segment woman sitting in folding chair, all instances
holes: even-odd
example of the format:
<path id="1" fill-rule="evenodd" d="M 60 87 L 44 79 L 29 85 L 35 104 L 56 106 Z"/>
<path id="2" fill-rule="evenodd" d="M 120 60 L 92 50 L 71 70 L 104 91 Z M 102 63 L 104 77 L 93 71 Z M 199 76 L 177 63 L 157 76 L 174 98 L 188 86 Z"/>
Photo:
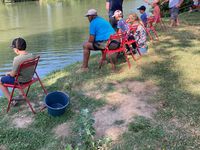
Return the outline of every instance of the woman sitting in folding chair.
<path id="1" fill-rule="evenodd" d="M 0 82 L 0 88 L 8 100 L 8 102 L 10 98 L 10 94 L 8 88 L 3 85 L 6 84 L 14 84 L 15 80 L 15 76 L 16 76 L 19 65 L 23 62 L 30 59 L 33 59 L 35 56 L 30 53 L 29 54 L 26 50 L 26 41 L 22 38 L 17 38 L 13 40 L 12 43 L 11 47 L 13 50 L 18 56 L 15 57 L 13 61 L 13 66 L 11 71 L 6 74 L 6 75 L 1 77 Z M 31 80 L 32 78 L 32 72 L 31 72 L 28 70 L 23 70 L 23 72 L 20 72 L 20 75 L 18 79 L 20 83 L 25 83 Z M 17 102 L 13 99 L 12 102 L 13 105 L 16 105 Z"/>

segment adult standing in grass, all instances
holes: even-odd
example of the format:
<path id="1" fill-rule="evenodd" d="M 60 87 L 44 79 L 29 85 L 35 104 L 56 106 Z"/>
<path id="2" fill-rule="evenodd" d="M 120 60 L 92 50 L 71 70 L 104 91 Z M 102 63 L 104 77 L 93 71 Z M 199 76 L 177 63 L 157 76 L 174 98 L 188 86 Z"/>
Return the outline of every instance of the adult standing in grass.
<path id="1" fill-rule="evenodd" d="M 114 29 L 116 30 L 117 28 L 117 20 L 114 20 L 116 19 L 111 16 L 113 16 L 115 11 L 118 10 L 122 11 L 123 13 L 123 6 L 122 8 L 123 2 L 123 0 L 106 0 L 106 9 L 108 12 L 109 17 L 109 21 Z"/>
<path id="2" fill-rule="evenodd" d="M 108 38 L 109 40 L 110 35 L 115 33 L 114 29 L 112 27 L 109 22 L 102 18 L 97 15 L 97 11 L 94 9 L 90 9 L 85 16 L 87 17 L 90 23 L 89 32 L 89 37 L 88 41 L 84 43 L 83 48 L 83 63 L 81 69 L 81 71 L 88 71 L 88 63 L 90 55 L 90 51 L 93 50 L 101 50 L 105 49 Z"/>
<path id="3" fill-rule="evenodd" d="M 178 13 L 179 15 L 179 9 L 181 5 L 183 2 L 183 0 L 164 0 L 162 4 L 169 1 L 169 6 L 171 18 L 169 19 L 171 19 L 170 24 L 171 27 L 176 26 L 180 25 L 179 24 Z"/>

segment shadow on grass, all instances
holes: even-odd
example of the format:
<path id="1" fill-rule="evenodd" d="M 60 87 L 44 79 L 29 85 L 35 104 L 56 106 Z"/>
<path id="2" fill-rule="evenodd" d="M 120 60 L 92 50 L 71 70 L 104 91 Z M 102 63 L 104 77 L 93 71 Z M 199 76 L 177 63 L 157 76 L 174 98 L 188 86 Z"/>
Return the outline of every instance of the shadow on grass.
<path id="1" fill-rule="evenodd" d="M 155 103 L 159 106 L 159 110 L 155 115 L 155 120 L 150 120 L 150 121 L 145 118 L 135 118 L 134 122 L 130 124 L 130 128 L 128 132 L 123 135 L 123 139 L 120 143 L 113 147 L 114 150 L 120 150 L 127 149 L 125 150 L 140 149 L 198 149 L 199 147 L 198 141 L 200 137 L 192 130 L 200 130 L 199 126 L 200 122 L 200 94 L 194 94 L 187 90 L 187 85 L 182 80 L 183 74 L 183 70 L 177 66 L 177 63 L 182 56 L 175 53 L 179 51 L 185 48 L 190 48 L 189 52 L 192 54 L 196 51 L 191 48 L 195 46 L 192 43 L 194 39 L 198 39 L 195 34 L 189 32 L 181 31 L 179 32 L 174 29 L 174 32 L 168 36 L 168 40 L 162 41 L 157 45 L 153 45 L 153 49 L 155 50 L 155 55 L 163 59 L 160 61 L 156 61 L 152 63 L 147 64 L 141 68 L 141 77 L 145 80 L 154 80 L 160 88 L 159 92 L 153 99 L 153 103 Z M 189 38 L 185 39 L 187 36 L 196 38 Z M 184 38 L 182 37 L 185 33 L 187 35 Z M 188 55 L 186 53 L 181 55 Z M 160 106 L 160 104 L 164 104 Z"/>

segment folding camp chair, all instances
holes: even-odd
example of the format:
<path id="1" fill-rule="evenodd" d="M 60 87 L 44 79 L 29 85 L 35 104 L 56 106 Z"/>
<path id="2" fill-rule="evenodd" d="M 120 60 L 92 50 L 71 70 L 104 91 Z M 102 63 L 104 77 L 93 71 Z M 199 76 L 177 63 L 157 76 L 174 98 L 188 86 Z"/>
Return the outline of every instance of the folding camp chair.
<path id="1" fill-rule="evenodd" d="M 47 95 L 47 92 L 42 83 L 36 70 L 40 56 L 37 56 L 37 57 L 33 59 L 27 60 L 21 63 L 17 71 L 14 84 L 4 84 L 5 87 L 12 88 L 12 90 L 9 101 L 7 109 L 7 113 L 10 109 L 10 106 L 12 101 L 15 90 L 15 89 L 19 89 L 24 99 L 25 99 L 29 106 L 32 112 L 35 113 L 31 104 L 30 101 L 27 96 L 28 96 L 29 88 L 30 90 L 31 85 L 37 81 L 39 81 L 40 84 L 45 94 Z M 32 75 L 32 79 L 28 82 L 24 83 L 20 83 L 19 80 L 20 72 L 24 70 L 25 69 L 29 69 L 31 71 Z M 27 89 L 25 93 L 25 91 L 26 87 Z"/>
<path id="2" fill-rule="evenodd" d="M 126 38 L 126 35 L 122 33 L 123 34 L 117 34 L 111 35 L 106 45 L 106 47 L 103 51 L 102 49 L 102 57 L 99 64 L 99 68 L 101 68 L 103 63 L 106 58 L 107 54 L 109 58 L 112 65 L 112 68 L 114 71 L 115 67 L 115 66 L 113 62 L 112 57 L 111 55 L 115 53 L 120 54 L 118 53 L 122 52 L 125 58 L 129 68 L 131 67 L 131 65 L 126 53 L 125 49 L 125 45 L 124 42 L 125 42 L 124 38 Z M 120 44 L 118 48 L 114 49 L 110 49 L 109 46 L 112 41 L 116 41 L 115 40 L 120 42 Z M 117 59 L 117 55 L 116 58 L 114 59 Z"/>

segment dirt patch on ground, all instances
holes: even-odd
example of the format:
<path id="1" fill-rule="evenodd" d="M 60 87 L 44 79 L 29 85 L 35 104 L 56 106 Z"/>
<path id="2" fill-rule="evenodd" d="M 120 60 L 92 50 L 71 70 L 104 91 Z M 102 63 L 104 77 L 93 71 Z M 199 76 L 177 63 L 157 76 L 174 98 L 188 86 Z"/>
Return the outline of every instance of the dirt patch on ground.
<path id="1" fill-rule="evenodd" d="M 0 145 L 0 150 L 7 150 L 5 146 L 4 145 Z"/>
<path id="2" fill-rule="evenodd" d="M 127 125 L 132 121 L 135 116 L 143 116 L 149 118 L 153 117 L 152 116 L 156 111 L 155 107 L 150 104 L 147 103 L 147 102 L 151 96 L 152 97 L 158 90 L 158 89 L 151 81 L 145 82 L 131 81 L 127 81 L 127 82 L 115 84 L 115 92 L 114 92 L 107 94 L 106 99 L 108 103 L 109 104 L 105 106 L 94 113 L 95 121 L 95 126 L 97 138 L 98 137 L 104 136 L 112 138 L 115 141 L 118 137 L 120 135 L 127 130 Z"/>
<path id="3" fill-rule="evenodd" d="M 12 125 L 13 123 L 14 127 L 19 128 L 27 128 L 34 120 L 31 116 L 17 115 L 16 114 L 13 118 Z"/>
<path id="4" fill-rule="evenodd" d="M 57 138 L 58 136 L 58 138 L 61 137 L 65 137 L 69 136 L 71 132 L 70 127 L 71 123 L 64 123 L 62 124 L 61 124 L 54 128 L 53 131 Z"/>

